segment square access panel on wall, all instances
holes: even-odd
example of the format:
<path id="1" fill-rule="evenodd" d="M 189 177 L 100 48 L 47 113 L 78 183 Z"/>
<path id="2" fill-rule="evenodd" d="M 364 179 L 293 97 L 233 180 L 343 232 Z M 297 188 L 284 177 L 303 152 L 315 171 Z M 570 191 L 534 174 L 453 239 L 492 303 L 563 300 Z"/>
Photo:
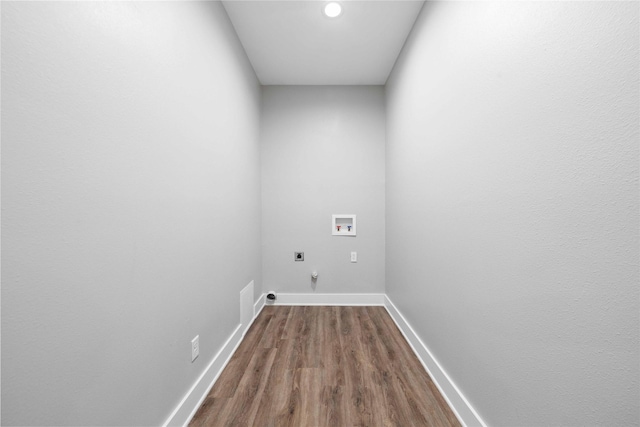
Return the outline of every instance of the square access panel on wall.
<path id="1" fill-rule="evenodd" d="M 356 215 L 346 214 L 336 214 L 332 216 L 332 235 L 343 236 L 356 236 Z"/>

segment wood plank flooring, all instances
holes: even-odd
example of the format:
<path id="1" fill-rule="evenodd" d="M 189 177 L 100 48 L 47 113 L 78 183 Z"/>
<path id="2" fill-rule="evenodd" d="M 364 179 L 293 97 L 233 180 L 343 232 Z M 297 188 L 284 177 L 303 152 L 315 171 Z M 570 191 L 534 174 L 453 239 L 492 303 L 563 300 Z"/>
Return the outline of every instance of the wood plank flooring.
<path id="1" fill-rule="evenodd" d="M 266 306 L 260 314 L 188 426 L 253 426 L 266 427 L 287 426 L 304 427 L 327 426 L 333 427 L 350 426 L 461 426 L 388 314 L 383 307 Z"/>

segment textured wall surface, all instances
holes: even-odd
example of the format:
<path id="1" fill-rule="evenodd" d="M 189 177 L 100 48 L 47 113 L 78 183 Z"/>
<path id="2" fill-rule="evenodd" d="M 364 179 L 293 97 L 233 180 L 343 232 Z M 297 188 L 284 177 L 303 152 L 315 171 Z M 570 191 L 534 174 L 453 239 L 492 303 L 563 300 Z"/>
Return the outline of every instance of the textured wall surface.
<path id="1" fill-rule="evenodd" d="M 259 85 L 220 3 L 214 2 L 2 2 L 2 425 L 161 425 L 239 323 L 238 294 L 253 279 L 260 284 Z M 200 334 L 200 357 L 191 363 L 190 340 Z"/>
<path id="2" fill-rule="evenodd" d="M 427 2 L 387 86 L 387 293 L 487 423 L 494 426 L 573 425 L 639 425 L 639 317 L 638 230 L 639 4 L 635 2 Z"/>
<path id="3" fill-rule="evenodd" d="M 264 86 L 263 93 L 262 131 L 263 272 L 264 290 L 299 293 L 384 293 L 384 153 L 385 117 L 383 88 L 379 86 L 294 87 L 288 86 Z M 331 236 L 331 214 L 357 214 L 357 237 Z M 293 262 L 293 251 L 305 251 L 305 262 Z M 350 251 L 358 251 L 358 263 L 350 263 Z M 320 274 L 316 283 L 312 282 L 310 274 L 315 269 Z"/>

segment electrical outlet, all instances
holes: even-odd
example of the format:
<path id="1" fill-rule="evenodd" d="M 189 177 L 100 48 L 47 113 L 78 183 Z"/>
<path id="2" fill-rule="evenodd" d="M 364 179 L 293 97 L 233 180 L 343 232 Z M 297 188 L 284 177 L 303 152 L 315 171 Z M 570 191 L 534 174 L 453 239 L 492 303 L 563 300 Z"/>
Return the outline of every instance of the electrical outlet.
<path id="1" fill-rule="evenodd" d="M 353 263 L 357 263 L 357 252 L 351 252 L 351 262 Z"/>
<path id="2" fill-rule="evenodd" d="M 191 344 L 191 348 L 192 362 L 198 357 L 199 353 L 199 335 L 196 336 L 196 337 L 192 339 Z"/>

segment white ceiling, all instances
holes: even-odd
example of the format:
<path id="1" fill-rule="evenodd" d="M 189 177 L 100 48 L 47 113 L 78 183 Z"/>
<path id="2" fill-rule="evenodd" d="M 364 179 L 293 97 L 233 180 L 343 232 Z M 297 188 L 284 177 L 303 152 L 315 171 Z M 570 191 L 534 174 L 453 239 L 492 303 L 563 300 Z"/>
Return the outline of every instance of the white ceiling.
<path id="1" fill-rule="evenodd" d="M 391 0 L 341 1 L 343 12 L 339 17 L 331 19 L 322 14 L 322 7 L 327 1 L 304 0 L 270 1 L 225 0 L 223 4 L 254 68 L 260 82 L 264 85 L 384 85 L 424 2 L 416 0 Z"/>

